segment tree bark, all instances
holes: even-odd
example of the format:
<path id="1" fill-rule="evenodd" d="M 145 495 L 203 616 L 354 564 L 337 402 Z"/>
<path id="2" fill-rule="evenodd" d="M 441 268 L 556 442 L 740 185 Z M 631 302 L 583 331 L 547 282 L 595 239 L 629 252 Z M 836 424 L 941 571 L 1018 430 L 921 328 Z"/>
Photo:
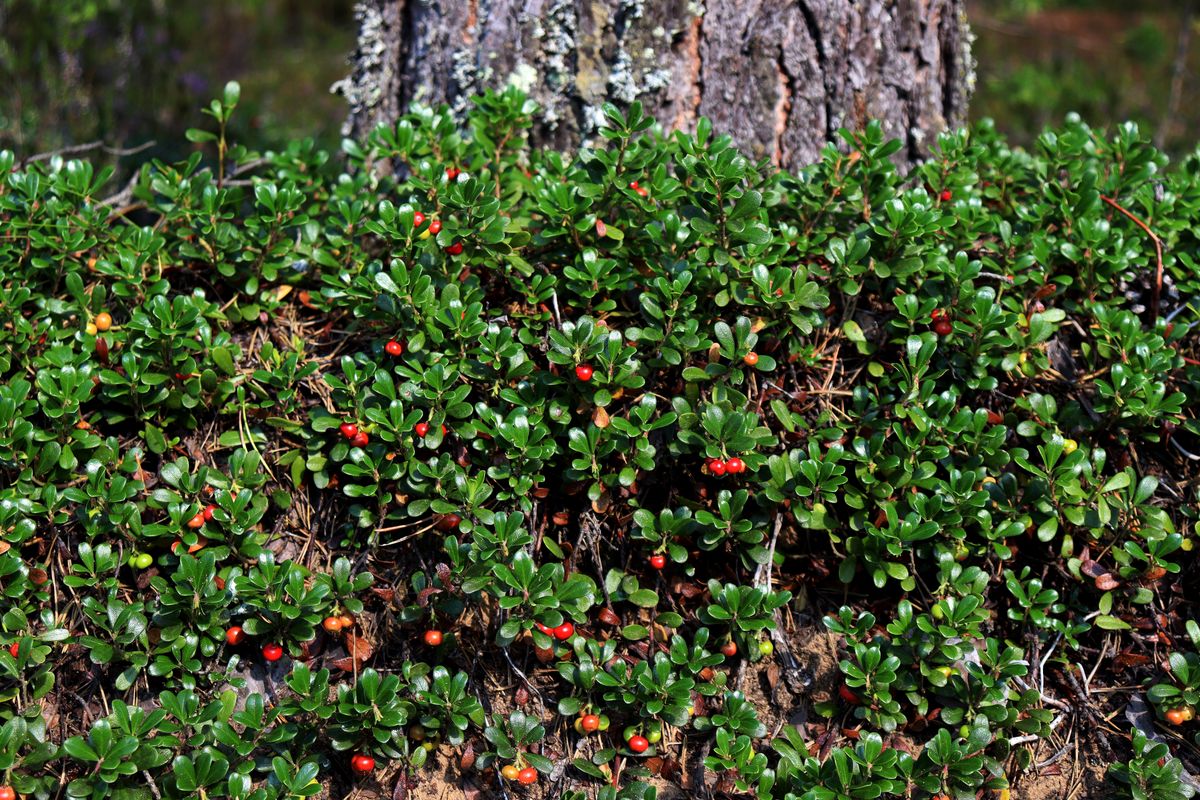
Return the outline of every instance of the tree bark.
<path id="1" fill-rule="evenodd" d="M 624 106 L 636 99 L 667 128 L 691 129 L 701 115 L 711 119 L 717 131 L 727 133 L 749 154 L 791 169 L 813 161 L 841 127 L 860 129 L 871 119 L 880 118 L 888 134 L 906 143 L 896 159 L 906 165 L 924 156 L 939 131 L 964 123 L 974 77 L 964 0 L 359 0 L 356 11 L 360 37 L 350 76 L 335 87 L 350 102 L 345 134 L 361 138 L 379 123 L 396 119 L 413 101 L 448 104 L 460 115 L 481 90 L 516 82 L 543 108 L 532 138 L 535 145 L 570 148 L 590 139 L 600 125 L 605 101 Z"/>

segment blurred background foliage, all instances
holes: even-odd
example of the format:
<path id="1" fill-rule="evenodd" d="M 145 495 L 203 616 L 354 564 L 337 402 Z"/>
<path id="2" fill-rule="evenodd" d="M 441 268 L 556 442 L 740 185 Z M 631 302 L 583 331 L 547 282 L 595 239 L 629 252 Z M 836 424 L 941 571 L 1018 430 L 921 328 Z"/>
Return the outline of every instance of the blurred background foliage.
<path id="1" fill-rule="evenodd" d="M 242 82 L 242 100 L 232 135 L 250 147 L 265 147 L 296 137 L 312 137 L 335 145 L 345 113 L 344 101 L 328 92 L 331 84 L 345 74 L 345 58 L 354 46 L 353 0 L 0 0 L 0 146 L 26 154 L 99 140 L 113 147 L 135 147 L 152 140 L 157 144 L 138 156 L 177 157 L 188 144 L 183 138 L 184 129 L 208 124 L 198 111 L 232 78 Z"/>
<path id="2" fill-rule="evenodd" d="M 176 158 L 184 152 L 183 129 L 202 124 L 198 109 L 229 79 L 238 79 L 243 86 L 238 141 L 259 149 L 296 137 L 314 137 L 326 146 L 335 146 L 344 111 L 341 99 L 329 93 L 330 84 L 342 77 L 354 37 L 353 0 L 0 0 L 0 148 L 13 148 L 25 155 L 98 140 L 116 149 L 149 145 L 134 161 L 153 156 Z M 1016 142 L 1029 143 L 1043 126 L 1059 122 L 1067 111 L 1078 111 L 1093 125 L 1132 119 L 1158 132 L 1159 142 L 1174 154 L 1194 148 L 1200 129 L 1200 45 L 1195 34 L 1198 0 L 969 0 L 969 13 L 977 37 L 978 85 L 972 114 L 992 117 Z"/>

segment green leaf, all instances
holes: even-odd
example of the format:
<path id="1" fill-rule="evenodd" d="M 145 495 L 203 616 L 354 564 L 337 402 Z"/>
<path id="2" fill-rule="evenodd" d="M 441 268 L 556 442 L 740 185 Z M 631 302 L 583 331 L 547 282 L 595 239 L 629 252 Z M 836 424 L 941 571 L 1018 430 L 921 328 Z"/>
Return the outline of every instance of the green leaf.
<path id="1" fill-rule="evenodd" d="M 628 595 L 629 601 L 635 605 L 646 608 L 652 608 L 656 606 L 658 602 L 658 596 L 654 591 L 647 589 L 638 589 Z"/>
<path id="2" fill-rule="evenodd" d="M 1095 618 L 1095 623 L 1100 629 L 1113 631 L 1122 630 L 1127 630 L 1132 629 L 1130 625 L 1119 618 L 1109 615 L 1100 615 Z"/>

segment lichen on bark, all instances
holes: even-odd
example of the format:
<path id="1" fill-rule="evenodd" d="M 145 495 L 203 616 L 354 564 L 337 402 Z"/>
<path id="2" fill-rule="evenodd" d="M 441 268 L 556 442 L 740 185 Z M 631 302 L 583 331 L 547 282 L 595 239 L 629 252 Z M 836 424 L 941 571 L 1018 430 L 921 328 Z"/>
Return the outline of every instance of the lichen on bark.
<path id="1" fill-rule="evenodd" d="M 380 121 L 393 119 L 412 102 L 447 103 L 461 115 L 472 96 L 486 88 L 517 82 L 543 109 L 531 139 L 538 145 L 568 149 L 590 140 L 602 122 L 602 105 L 610 101 L 624 106 L 637 99 L 667 127 L 692 128 L 699 116 L 707 116 L 751 155 L 792 168 L 813 160 L 841 126 L 860 128 L 874 117 L 906 144 L 896 159 L 907 164 L 925 155 L 937 131 L 963 123 L 974 77 L 963 0 L 705 0 L 420 0 L 360 0 L 356 14 L 361 34 L 349 77 L 337 86 L 349 101 L 348 135 L 362 135 Z"/>

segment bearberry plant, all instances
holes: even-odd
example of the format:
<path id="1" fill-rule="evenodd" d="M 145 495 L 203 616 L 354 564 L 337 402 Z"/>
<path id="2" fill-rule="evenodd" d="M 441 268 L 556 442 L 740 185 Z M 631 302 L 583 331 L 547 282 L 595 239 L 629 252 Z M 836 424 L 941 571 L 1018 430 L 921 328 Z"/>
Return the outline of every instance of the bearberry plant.
<path id="1" fill-rule="evenodd" d="M 1133 124 L 1101 132 L 1072 117 L 1024 151 L 1010 147 L 988 122 L 942 135 L 925 163 L 902 175 L 889 158 L 902 147 L 874 123 L 846 132 L 796 175 L 750 159 L 703 119 L 692 133 L 666 132 L 637 106 L 607 107 L 594 139 L 572 154 L 532 149 L 525 138 L 539 111 L 517 88 L 484 94 L 464 116 L 420 106 L 332 155 L 303 140 L 255 153 L 227 138 L 240 90 L 230 83 L 182 163 L 146 162 L 123 189 L 86 161 L 0 152 L 0 797 L 275 799 L 407 794 L 423 783 L 473 795 L 648 800 L 667 792 L 797 800 L 1009 797 L 1064 757 L 1092 767 L 1088 792 L 1163 799 L 1191 796 L 1200 685 L 1194 571 L 1200 449 L 1200 152 L 1172 166 Z"/>

